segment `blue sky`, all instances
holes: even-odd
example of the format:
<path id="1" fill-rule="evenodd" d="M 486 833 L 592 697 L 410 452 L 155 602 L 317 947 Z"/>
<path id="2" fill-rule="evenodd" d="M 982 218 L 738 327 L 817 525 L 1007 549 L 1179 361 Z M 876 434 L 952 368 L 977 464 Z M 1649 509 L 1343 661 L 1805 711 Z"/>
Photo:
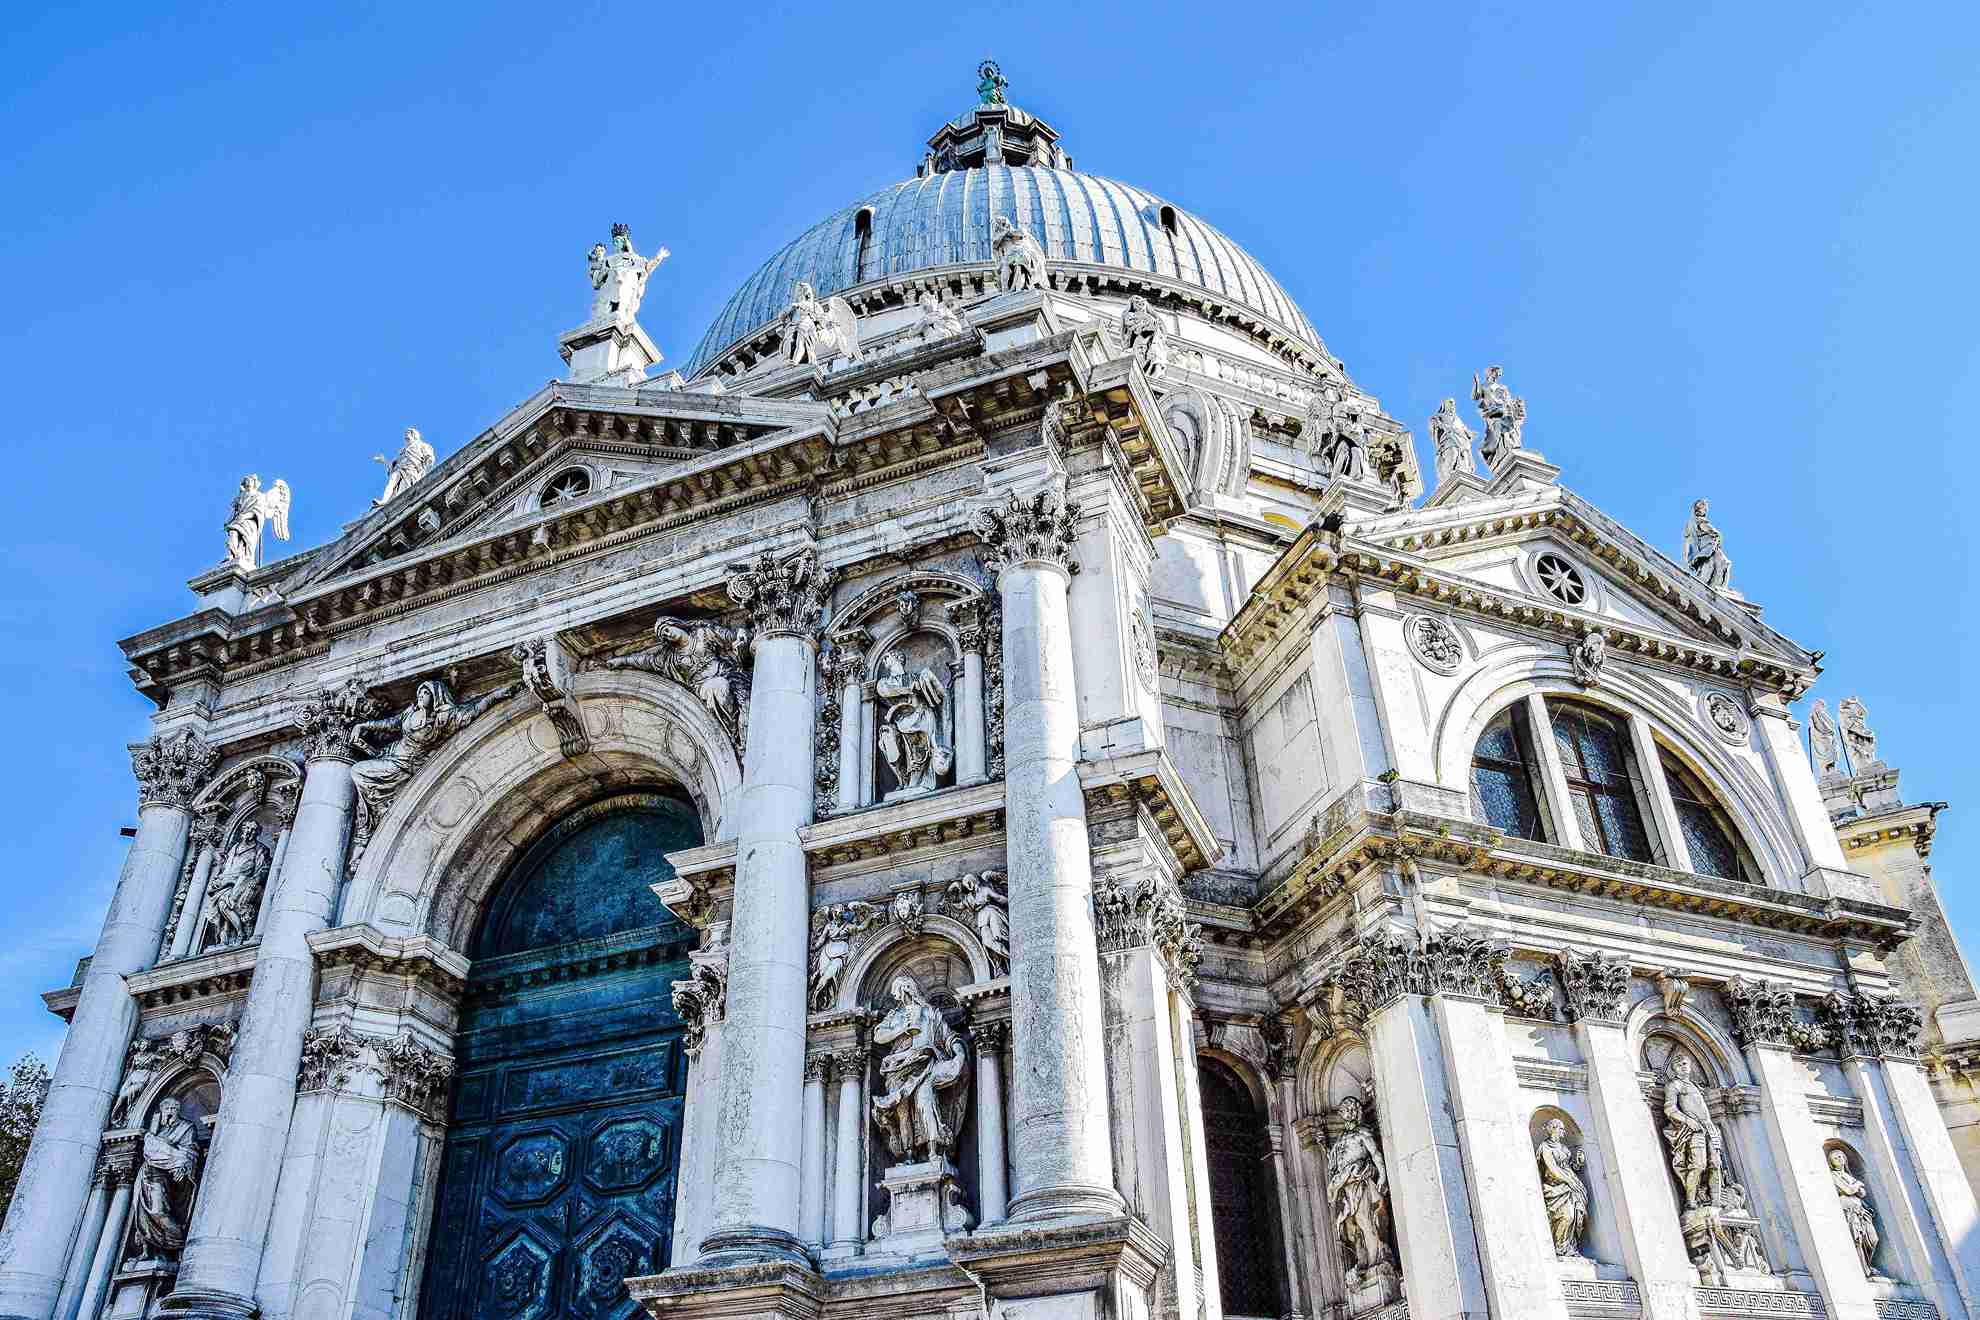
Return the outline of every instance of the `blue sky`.
<path id="1" fill-rule="evenodd" d="M 1291 292 L 1356 379 L 1426 440 L 1423 418 L 1491 361 L 1529 401 L 1528 441 L 1564 468 L 1564 481 L 1672 552 L 1691 499 L 1709 496 L 1743 588 L 1776 627 L 1829 655 L 1817 695 L 1861 694 L 1910 798 L 1951 801 L 1934 858 L 1953 921 L 1971 938 L 1980 907 L 1966 878 L 1980 845 L 1980 776 L 1964 745 L 1975 605 L 1969 532 L 1980 359 L 1974 233 L 1980 6 L 1646 5 L 1361 6 L 864 5 L 854 8 L 454 5 L 165 7 L 98 3 L 0 14 L 1 377 L 9 401 L 0 602 L 13 755 L 2 759 L 9 939 L 0 949 L 0 1056 L 57 1047 L 60 1025 L 37 1002 L 91 947 L 137 809 L 125 749 L 147 717 L 113 643 L 190 607 L 185 580 L 219 560 L 223 512 L 242 472 L 294 486 L 296 548 L 325 540 L 366 508 L 406 424 L 448 455 L 559 371 L 555 336 L 585 312 L 584 249 L 624 219 L 642 248 L 671 247 L 641 317 L 672 363 L 683 364 L 718 307 L 761 260 L 817 218 L 913 170 L 926 135 L 971 104 L 976 61 L 997 57 L 1017 102 L 1053 121 L 1083 169 L 1132 181 L 1198 212 L 1246 246 Z"/>

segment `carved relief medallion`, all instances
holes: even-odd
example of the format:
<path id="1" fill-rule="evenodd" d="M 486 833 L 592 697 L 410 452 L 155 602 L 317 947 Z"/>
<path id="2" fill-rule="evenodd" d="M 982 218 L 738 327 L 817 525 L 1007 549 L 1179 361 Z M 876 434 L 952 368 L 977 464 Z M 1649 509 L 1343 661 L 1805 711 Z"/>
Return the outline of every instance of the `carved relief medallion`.
<path id="1" fill-rule="evenodd" d="M 1750 739 L 1750 725 L 1737 700 L 1725 693 L 1714 691 L 1705 694 L 1701 703 L 1706 720 L 1716 735 L 1723 741 L 1732 746 L 1745 746 Z"/>
<path id="2" fill-rule="evenodd" d="M 1453 674 L 1464 658 L 1463 645 L 1454 628 L 1444 619 L 1429 615 L 1412 615 L 1404 622 L 1404 638 L 1413 656 L 1427 668 L 1442 674 Z"/>

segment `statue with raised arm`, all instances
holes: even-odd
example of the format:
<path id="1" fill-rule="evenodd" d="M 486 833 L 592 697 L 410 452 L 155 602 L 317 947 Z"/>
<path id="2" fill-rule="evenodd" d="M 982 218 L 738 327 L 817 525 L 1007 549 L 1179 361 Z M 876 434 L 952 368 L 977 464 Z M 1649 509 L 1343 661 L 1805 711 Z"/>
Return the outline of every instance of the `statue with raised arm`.
<path id="1" fill-rule="evenodd" d="M 263 528 L 272 529 L 278 539 L 286 541 L 289 537 L 287 519 L 291 502 L 291 493 L 286 481 L 278 479 L 268 491 L 262 491 L 257 474 L 248 474 L 241 481 L 225 527 L 227 560 L 243 573 L 252 572 L 257 567 Z"/>
<path id="2" fill-rule="evenodd" d="M 1367 1269 L 1396 1263 L 1389 1240 L 1390 1194 L 1382 1148 L 1365 1119 L 1363 1102 L 1358 1096 L 1348 1095 L 1337 1108 L 1340 1131 L 1327 1148 L 1327 1195 L 1341 1248 L 1341 1257 L 1351 1280 Z"/>
<path id="3" fill-rule="evenodd" d="M 813 1011 L 822 1011 L 830 1007 L 851 952 L 854 938 L 869 928 L 885 914 L 878 905 L 859 901 L 827 906 L 820 914 L 821 919 L 811 941 L 810 1002 Z"/>
<path id="4" fill-rule="evenodd" d="M 383 492 L 379 498 L 373 501 L 373 507 L 381 507 L 422 479 L 434 466 L 436 454 L 432 447 L 425 442 L 417 428 L 407 427 L 404 433 L 402 447 L 397 457 L 389 460 L 382 454 L 373 455 L 374 461 L 388 466 L 388 479 Z"/>
<path id="5" fill-rule="evenodd" d="M 1046 282 L 1046 255 L 1038 240 L 1022 225 L 1000 215 L 993 220 L 992 254 L 997 268 L 1000 292 L 1008 292 L 1043 288 Z"/>
<path id="6" fill-rule="evenodd" d="M 1436 454 L 1436 467 L 1439 483 L 1454 475 L 1474 475 L 1476 471 L 1472 451 L 1474 435 L 1458 416 L 1454 398 L 1446 398 L 1429 420 L 1429 428 Z"/>
<path id="7" fill-rule="evenodd" d="M 627 323 L 636 317 L 650 275 L 671 253 L 663 246 L 650 258 L 641 257 L 631 245 L 628 226 L 620 222 L 612 226 L 610 248 L 603 244 L 594 244 L 588 255 L 589 276 L 593 291 L 590 320 L 612 318 Z"/>
<path id="8" fill-rule="evenodd" d="M 944 716 L 948 701 L 946 689 L 934 670 L 924 665 L 910 674 L 899 650 L 892 650 L 883 659 L 874 690 L 882 705 L 878 734 L 879 751 L 896 780 L 899 792 L 932 792 L 953 764 L 953 752 L 944 733 Z"/>
<path id="9" fill-rule="evenodd" d="M 1828 1153 L 1829 1171 L 1853 1241 L 1858 1251 L 1865 1274 L 1873 1278 L 1879 1277 L 1874 1265 L 1874 1257 L 1881 1238 L 1870 1206 L 1867 1184 L 1852 1173 L 1846 1152 L 1839 1148 L 1831 1148 Z"/>
<path id="10" fill-rule="evenodd" d="M 994 61 L 984 60 L 978 68 L 979 79 L 978 90 L 980 103 L 984 105 L 1000 105 L 1006 103 L 1005 91 L 1008 85 L 1008 80 Z"/>
<path id="11" fill-rule="evenodd" d="M 243 943 L 252 933 L 258 917 L 272 857 L 270 850 L 261 842 L 259 826 L 250 818 L 238 822 L 233 839 L 208 890 L 197 950 L 234 947 Z"/>
<path id="12" fill-rule="evenodd" d="M 1167 331 L 1150 303 L 1143 295 L 1135 294 L 1131 298 L 1119 321 L 1119 328 L 1130 351 L 1148 378 L 1156 379 L 1166 372 L 1171 357 Z"/>
<path id="13" fill-rule="evenodd" d="M 1840 753 L 1838 727 L 1822 699 L 1818 699 L 1809 713 L 1809 744 L 1819 778 L 1839 774 Z"/>
<path id="14" fill-rule="evenodd" d="M 662 616 L 654 624 L 655 645 L 635 654 L 605 659 L 605 669 L 637 669 L 666 676 L 688 687 L 740 750 L 747 725 L 748 679 L 744 668 L 750 649 L 750 635 L 746 629 L 731 628 L 711 622 Z"/>
<path id="15" fill-rule="evenodd" d="M 412 703 L 393 716 L 357 724 L 352 739 L 360 747 L 383 742 L 384 750 L 372 758 L 355 762 L 350 772 L 370 821 L 376 821 L 400 786 L 410 779 L 442 744 L 494 706 L 519 694 L 524 688 L 520 681 L 509 683 L 474 701 L 459 702 L 447 681 L 435 677 L 417 685 Z"/>
<path id="16" fill-rule="evenodd" d="M 1709 502 L 1701 499 L 1695 502 L 1685 529 L 1683 544 L 1684 561 L 1688 571 L 1707 586 L 1717 590 L 1725 590 L 1729 585 L 1732 565 L 1723 548 L 1723 538 L 1707 517 Z"/>
<path id="17" fill-rule="evenodd" d="M 193 1188 L 197 1178 L 201 1154 L 193 1124 L 182 1117 L 179 1100 L 165 1098 L 146 1127 L 132 1198 L 129 1259 L 164 1261 L 176 1258 L 184 1247 Z"/>
<path id="18" fill-rule="evenodd" d="M 1588 1188 L 1579 1173 L 1586 1167 L 1583 1152 L 1566 1143 L 1567 1126 L 1564 1120 L 1555 1117 L 1546 1123 L 1543 1138 L 1535 1148 L 1544 1206 L 1557 1256 L 1566 1259 L 1581 1259 L 1579 1245 L 1587 1227 L 1589 1208 Z"/>
<path id="19" fill-rule="evenodd" d="M 872 1100 L 872 1117 L 886 1138 L 890 1153 L 900 1162 L 933 1162 L 949 1158 L 955 1151 L 968 1090 L 968 1058 L 962 1040 L 909 974 L 895 975 L 888 990 L 893 1006 L 873 1029 L 873 1044 L 890 1048 L 879 1064 L 882 1092 Z"/>
<path id="20" fill-rule="evenodd" d="M 1867 710 L 1859 697 L 1852 696 L 1843 700 L 1838 707 L 1842 739 L 1848 750 L 1852 772 L 1860 775 L 1873 765 L 1879 764 L 1877 754 L 1877 738 L 1867 724 Z"/>
<path id="21" fill-rule="evenodd" d="M 1527 413 L 1524 399 L 1515 397 L 1502 381 L 1502 367 L 1494 365 L 1485 369 L 1482 379 L 1475 374 L 1472 396 L 1485 424 L 1485 438 L 1479 450 L 1489 469 L 1496 470 L 1504 457 L 1523 447 L 1522 432 Z"/>
<path id="22" fill-rule="evenodd" d="M 844 298 L 836 296 L 821 299 L 808 281 L 798 280 L 794 286 L 793 299 L 785 314 L 783 353 L 793 366 L 808 363 L 828 365 L 836 358 L 853 356 L 857 352 L 858 336 L 856 319 L 851 307 Z"/>

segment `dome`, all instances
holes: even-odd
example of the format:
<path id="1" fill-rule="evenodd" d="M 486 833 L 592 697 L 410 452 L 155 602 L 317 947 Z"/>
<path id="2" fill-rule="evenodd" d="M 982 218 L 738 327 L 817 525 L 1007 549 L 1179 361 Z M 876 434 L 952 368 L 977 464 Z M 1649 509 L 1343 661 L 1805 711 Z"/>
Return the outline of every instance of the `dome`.
<path id="1" fill-rule="evenodd" d="M 942 267 L 990 265 L 993 220 L 1001 215 L 1020 223 L 1042 242 L 1049 261 L 1103 275 L 1108 270 L 1135 272 L 1193 301 L 1204 296 L 1245 320 L 1263 320 L 1271 337 L 1301 341 L 1324 358 L 1325 348 L 1311 325 L 1281 286 L 1236 243 L 1200 219 L 1137 187 L 1069 169 L 1070 162 L 1054 149 L 1052 156 L 1068 167 L 1009 163 L 993 158 L 976 164 L 931 157 L 921 176 L 875 192 L 813 226 L 762 265 L 730 299 L 696 348 L 688 375 L 698 374 L 732 344 L 772 323 L 789 306 L 795 281 L 807 280 L 821 296 Z M 1013 130 L 1038 124 L 1014 108 L 998 108 Z M 961 120 L 937 134 L 937 142 L 965 126 Z"/>

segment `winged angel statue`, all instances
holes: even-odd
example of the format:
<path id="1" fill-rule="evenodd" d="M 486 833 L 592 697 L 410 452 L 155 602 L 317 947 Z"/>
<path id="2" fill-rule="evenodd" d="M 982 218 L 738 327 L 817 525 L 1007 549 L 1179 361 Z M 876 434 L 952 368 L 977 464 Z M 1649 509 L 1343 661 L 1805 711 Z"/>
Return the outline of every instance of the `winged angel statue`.
<path id="1" fill-rule="evenodd" d="M 243 572 L 252 572 L 257 566 L 263 527 L 271 527 L 277 538 L 285 541 L 289 539 L 287 519 L 291 503 L 291 492 L 285 480 L 278 479 L 268 491 L 262 491 L 257 474 L 248 474 L 242 480 L 232 504 L 229 519 L 225 525 L 227 561 Z"/>
<path id="2" fill-rule="evenodd" d="M 783 347 L 787 359 L 793 366 L 809 362 L 824 365 L 839 357 L 851 357 L 857 350 L 858 334 L 854 312 L 844 297 L 819 298 L 810 282 L 798 281 L 795 286 L 792 303 L 787 311 Z"/>

